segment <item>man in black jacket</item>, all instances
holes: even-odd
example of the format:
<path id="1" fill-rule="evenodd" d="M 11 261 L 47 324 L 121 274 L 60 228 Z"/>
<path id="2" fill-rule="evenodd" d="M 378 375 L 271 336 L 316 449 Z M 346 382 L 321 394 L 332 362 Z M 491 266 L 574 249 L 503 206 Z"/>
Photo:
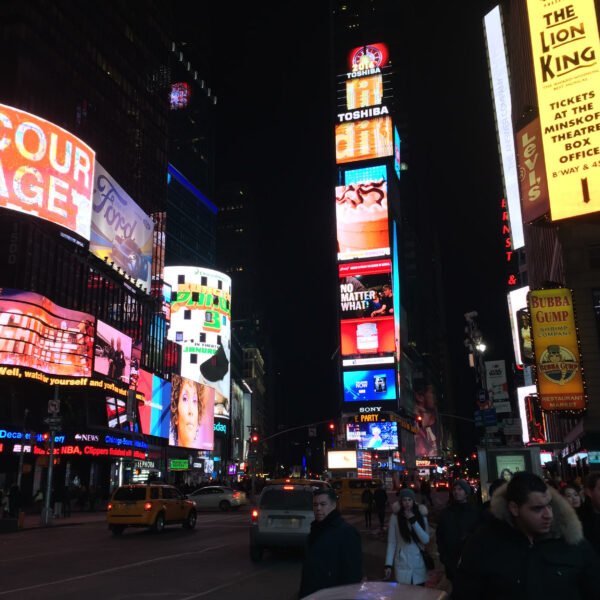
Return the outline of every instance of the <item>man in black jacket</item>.
<path id="1" fill-rule="evenodd" d="M 599 600 L 600 592 L 597 582 L 598 559 L 589 544 L 583 538 L 581 525 L 574 510 L 560 494 L 532 473 L 521 472 L 514 475 L 510 482 L 496 491 L 491 500 L 492 517 L 469 538 L 463 550 L 454 584 L 453 600 L 540 600 L 544 599 Z"/>
<path id="2" fill-rule="evenodd" d="M 299 597 L 302 598 L 321 589 L 359 582 L 362 580 L 362 557 L 361 540 L 359 532 L 344 520 L 336 508 L 337 498 L 334 490 L 330 488 L 321 488 L 314 492 L 313 507 L 315 518 L 311 526 L 302 573 Z"/>
<path id="3" fill-rule="evenodd" d="M 594 471 L 586 477 L 584 485 L 584 492 L 586 496 L 586 501 L 577 511 L 583 527 L 583 532 L 584 536 L 600 556 L 600 471 Z"/>

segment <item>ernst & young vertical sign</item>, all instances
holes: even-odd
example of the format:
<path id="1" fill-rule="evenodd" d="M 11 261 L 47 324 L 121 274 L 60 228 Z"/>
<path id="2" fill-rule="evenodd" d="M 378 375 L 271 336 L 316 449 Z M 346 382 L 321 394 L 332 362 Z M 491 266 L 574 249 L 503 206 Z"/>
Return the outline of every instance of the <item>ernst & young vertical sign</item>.
<path id="1" fill-rule="evenodd" d="M 600 211 L 600 64 L 600 45 L 594 0 L 527 0 L 534 67 L 552 221 Z"/>

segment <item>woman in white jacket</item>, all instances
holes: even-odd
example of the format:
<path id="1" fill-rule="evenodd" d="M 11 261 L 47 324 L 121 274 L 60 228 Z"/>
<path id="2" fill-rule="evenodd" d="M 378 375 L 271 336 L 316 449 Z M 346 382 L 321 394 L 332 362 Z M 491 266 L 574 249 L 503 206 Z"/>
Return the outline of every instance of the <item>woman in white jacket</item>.
<path id="1" fill-rule="evenodd" d="M 400 502 L 395 502 L 392 506 L 393 513 L 390 518 L 385 568 L 385 577 L 389 580 L 393 568 L 395 580 L 399 583 L 422 585 L 428 580 L 427 570 L 419 546 L 423 547 L 428 543 L 430 538 L 425 506 L 415 504 L 415 494 L 410 488 L 400 491 Z"/>

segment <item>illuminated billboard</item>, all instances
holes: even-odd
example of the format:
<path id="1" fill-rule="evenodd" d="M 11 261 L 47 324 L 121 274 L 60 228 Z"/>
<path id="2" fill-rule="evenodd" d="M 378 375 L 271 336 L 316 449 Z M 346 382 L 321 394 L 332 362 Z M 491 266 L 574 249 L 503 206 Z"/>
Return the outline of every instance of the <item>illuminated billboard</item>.
<path id="1" fill-rule="evenodd" d="M 600 48 L 597 19 L 594 0 L 557 0 L 551 3 L 538 0 L 527 0 L 534 68 L 551 214 L 552 221 L 600 211 L 600 114 L 596 100 L 600 84 L 600 70 L 597 65 Z"/>
<path id="2" fill-rule="evenodd" d="M 364 402 L 390 400 L 396 400 L 396 391 L 394 369 L 371 369 L 373 370 L 347 371 L 343 372 L 344 398 L 344 402 Z"/>
<path id="3" fill-rule="evenodd" d="M 529 223 L 543 216 L 549 212 L 548 188 L 544 163 L 541 131 L 539 117 L 534 120 L 520 130 L 516 136 L 516 143 L 522 214 L 523 221 Z"/>
<path id="4" fill-rule="evenodd" d="M 178 375 L 172 375 L 172 389 L 169 413 L 170 417 L 169 430 L 169 445 L 204 450 L 213 450 L 214 444 L 214 389 Z"/>
<path id="5" fill-rule="evenodd" d="M 0 206 L 44 219 L 63 227 L 89 241 L 92 204 L 93 175 L 95 154 L 93 150 L 78 138 L 60 127 L 41 118 L 16 108 L 0 104 Z"/>
<path id="6" fill-rule="evenodd" d="M 342 451 L 328 451 L 328 469 L 357 469 L 357 452 L 353 450 L 344 450 Z"/>
<path id="7" fill-rule="evenodd" d="M 215 415 L 228 418 L 230 414 L 230 364 L 231 342 L 231 279 L 222 273 L 209 269 L 184 266 L 164 268 L 164 279 L 176 293 L 176 297 L 171 303 L 171 325 L 168 332 L 168 339 L 178 343 L 182 349 L 181 372 L 182 376 L 215 389 Z"/>
<path id="8" fill-rule="evenodd" d="M 395 341 L 394 322 L 393 317 L 382 317 L 384 318 L 356 319 L 350 319 L 341 321 L 340 325 L 341 335 L 341 353 L 343 357 L 370 355 L 393 354 L 396 349 Z"/>
<path id="9" fill-rule="evenodd" d="M 585 395 L 571 290 L 563 288 L 530 291 L 528 298 L 529 311 L 531 316 L 533 348 L 536 359 L 538 386 L 542 409 L 548 411 L 580 411 L 585 409 Z"/>
<path id="10" fill-rule="evenodd" d="M 525 445 L 530 441 L 529 434 L 529 429 L 527 423 L 528 422 L 526 404 L 526 398 L 531 395 L 537 393 L 537 389 L 535 385 L 528 386 L 517 387 L 517 392 L 519 412 L 522 431 L 522 440 Z"/>
<path id="11" fill-rule="evenodd" d="M 346 438 L 348 442 L 358 442 L 358 448 L 365 449 L 395 450 L 398 446 L 398 434 L 396 422 L 372 422 L 370 423 L 351 423 L 347 424 L 347 431 Z"/>
<path id="12" fill-rule="evenodd" d="M 131 354 L 132 350 L 132 338 L 103 322 L 98 319 L 97 323 L 95 344 L 94 345 L 94 371 L 115 380 L 122 382 L 129 383 L 130 377 Z"/>
<path id="13" fill-rule="evenodd" d="M 355 79 L 350 79 L 346 81 L 346 108 L 349 110 L 381 104 L 383 96 L 383 83 L 382 74 Z"/>
<path id="14" fill-rule="evenodd" d="M 338 257 L 340 261 L 358 258 L 368 258 L 389 255 L 390 251 L 389 242 L 387 185 L 386 180 L 376 180 L 336 187 L 336 224 L 338 247 Z"/>
<path id="15" fill-rule="evenodd" d="M 389 56 L 388 47 L 382 43 L 375 43 L 357 47 L 351 50 L 348 55 L 348 66 L 352 74 L 366 74 L 372 70 L 384 67 L 387 63 Z"/>
<path id="16" fill-rule="evenodd" d="M 527 295 L 529 291 L 529 286 L 525 286 L 508 293 L 508 304 L 510 321 L 513 340 L 513 345 L 517 364 L 527 364 L 522 355 L 521 346 L 519 342 L 520 336 L 524 339 L 528 338 L 528 353 L 532 354 L 531 335 L 528 323 L 519 315 L 519 311 L 527 307 Z"/>
<path id="17" fill-rule="evenodd" d="M 163 379 L 144 370 L 140 370 L 137 391 L 143 393 L 145 400 L 138 402 L 138 409 L 140 426 L 142 433 L 159 437 L 168 438 L 169 434 L 171 407 L 171 383 Z"/>
<path id="18" fill-rule="evenodd" d="M 388 258 L 383 260 L 345 264 L 339 265 L 340 287 L 340 306 L 342 318 L 381 317 L 393 314 L 393 298 L 391 282 L 391 262 Z"/>
<path id="19" fill-rule="evenodd" d="M 32 292 L 0 288 L 0 364 L 24 367 L 52 375 L 71 377 L 91 377 L 94 339 L 94 317 L 89 314 L 64 308 L 57 305 L 45 297 Z"/>
<path id="20" fill-rule="evenodd" d="M 384 165 L 377 165 L 373 166 L 357 169 L 344 170 L 344 185 L 358 184 L 370 181 L 384 180 L 387 181 L 387 167 Z"/>
<path id="21" fill-rule="evenodd" d="M 93 207 L 89 251 L 116 269 L 120 269 L 140 286 L 145 286 L 147 292 L 151 290 L 152 260 L 152 253 L 154 226 L 152 219 L 140 208 L 99 163 L 96 163 L 94 178 Z"/>
<path id="22" fill-rule="evenodd" d="M 516 160 L 513 128 L 512 121 L 512 104 L 502 21 L 498 5 L 484 17 L 484 23 L 493 96 L 494 109 L 504 184 L 510 221 L 513 248 L 517 249 L 524 246 L 523 224 L 521 214 L 520 194 Z"/>
<path id="23" fill-rule="evenodd" d="M 394 167 L 396 174 L 399 180 L 401 177 L 401 142 L 399 134 L 396 127 L 394 127 Z"/>
<path id="24" fill-rule="evenodd" d="M 381 116 L 370 119 L 340 123 L 336 124 L 335 129 L 336 160 L 338 164 L 390 156 L 394 153 L 392 120 L 389 116 Z"/>
<path id="25" fill-rule="evenodd" d="M 414 393 L 415 403 L 415 416 L 421 416 L 421 426 L 416 429 L 415 436 L 415 452 L 416 456 L 424 456 L 431 457 L 440 456 L 440 431 L 437 407 L 436 393 L 433 384 L 421 385 Z"/>

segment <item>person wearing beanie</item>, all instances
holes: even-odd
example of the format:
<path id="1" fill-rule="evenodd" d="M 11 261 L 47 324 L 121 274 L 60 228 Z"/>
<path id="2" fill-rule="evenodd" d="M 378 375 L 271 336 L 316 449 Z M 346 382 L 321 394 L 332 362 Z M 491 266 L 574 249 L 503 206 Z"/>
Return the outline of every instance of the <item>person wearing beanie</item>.
<path id="1" fill-rule="evenodd" d="M 469 534 L 474 531 L 481 522 L 480 508 L 468 502 L 468 498 L 473 492 L 468 482 L 462 479 L 458 479 L 453 482 L 452 491 L 452 500 L 449 506 L 442 511 L 436 532 L 438 550 L 441 561 L 444 565 L 447 578 L 452 582 L 455 576 L 462 548 Z"/>
<path id="2" fill-rule="evenodd" d="M 408 487 L 399 491 L 399 501 L 392 503 L 392 513 L 389 524 L 385 569 L 385 578 L 389 579 L 393 575 L 396 582 L 408 584 L 423 585 L 428 578 L 427 571 L 420 549 L 430 541 L 426 507 L 415 503 L 415 495 L 413 490 Z"/>

